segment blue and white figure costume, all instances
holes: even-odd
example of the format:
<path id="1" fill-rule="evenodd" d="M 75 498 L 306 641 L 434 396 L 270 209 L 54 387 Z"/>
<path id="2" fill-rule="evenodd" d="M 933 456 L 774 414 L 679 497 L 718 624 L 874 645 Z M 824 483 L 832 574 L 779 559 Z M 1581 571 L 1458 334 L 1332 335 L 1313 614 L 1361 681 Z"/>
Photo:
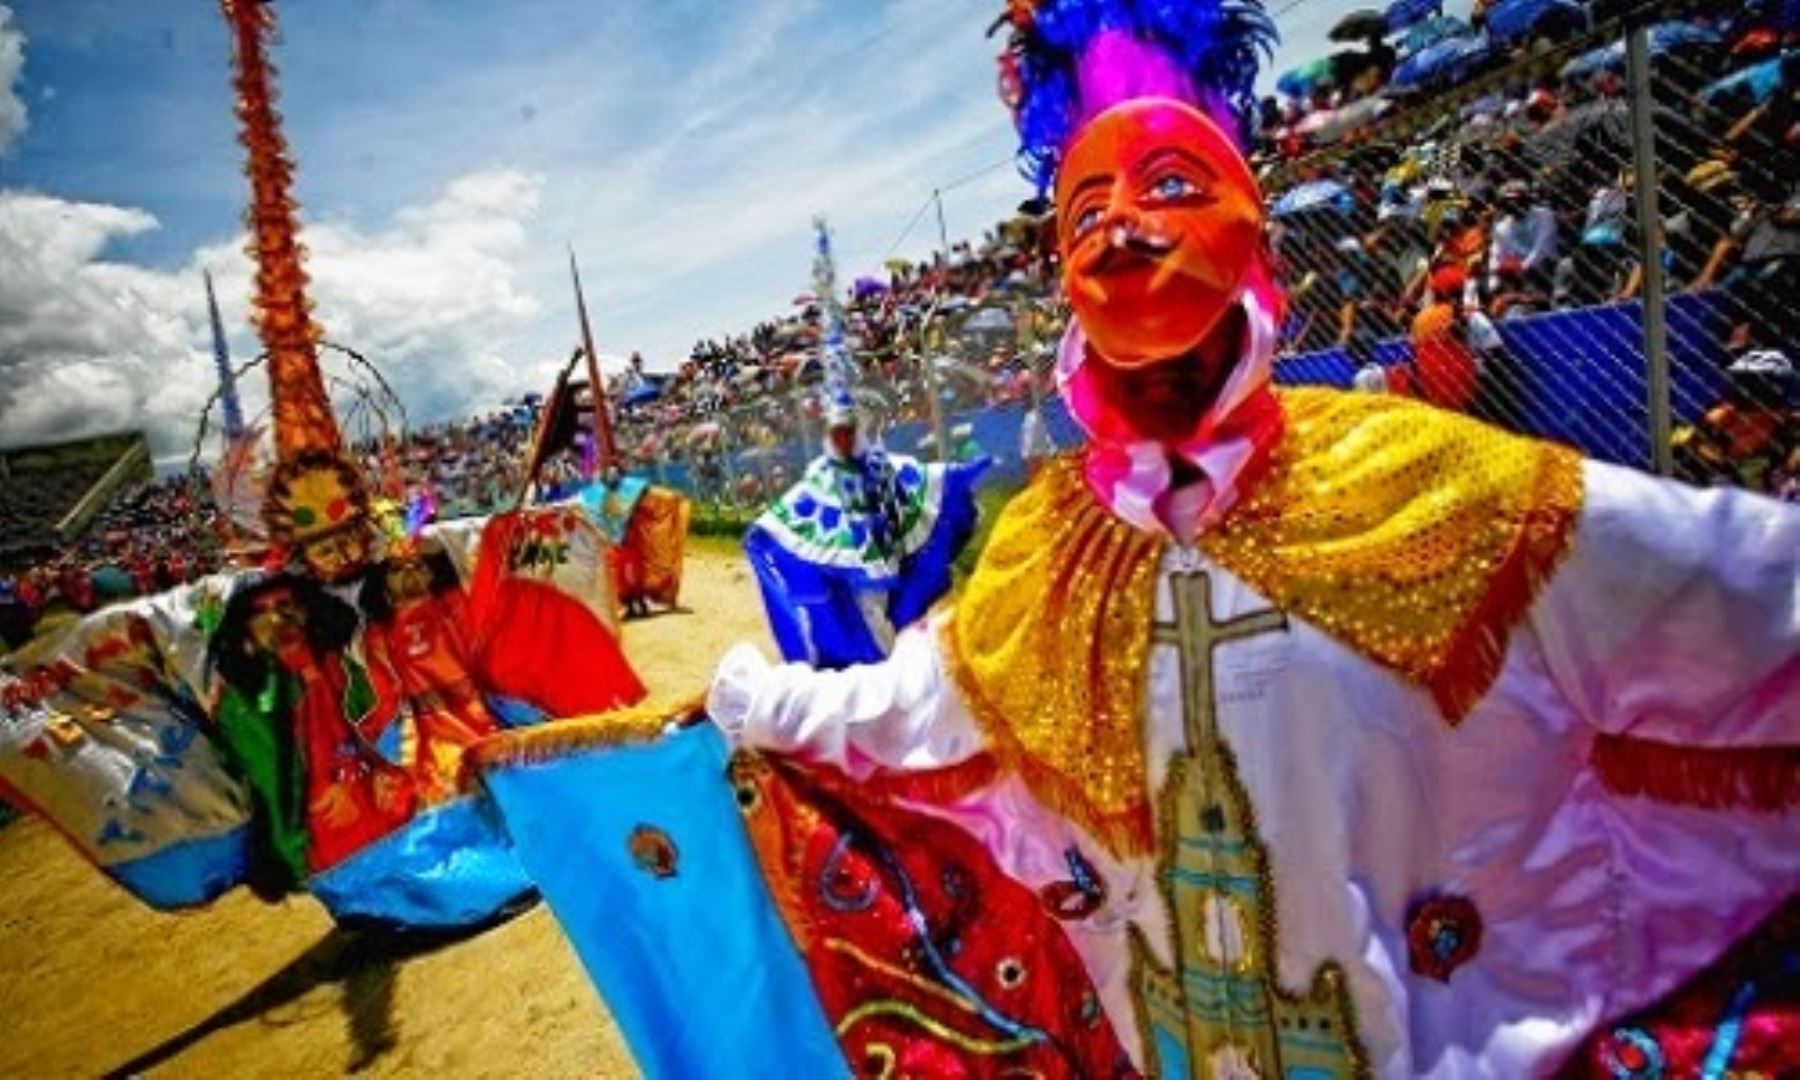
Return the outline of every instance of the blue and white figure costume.
<path id="1" fill-rule="evenodd" d="M 972 489 L 989 462 L 930 464 L 861 445 L 848 457 L 828 451 L 811 462 L 800 479 L 755 521 L 745 537 L 745 550 L 761 588 L 770 624 L 783 658 L 827 669 L 880 660 L 889 653 L 896 631 L 916 622 L 950 589 L 954 561 L 973 534 L 978 517 Z"/>
<path id="2" fill-rule="evenodd" d="M 972 535 L 977 517 L 972 488 L 989 462 L 927 466 L 907 456 L 892 456 L 867 439 L 857 420 L 852 389 L 856 374 L 837 297 L 829 231 L 823 219 L 815 218 L 814 292 L 822 319 L 821 360 L 827 434 L 823 455 L 810 462 L 800 480 L 755 521 L 745 537 L 745 550 L 761 587 L 771 627 L 784 659 L 829 669 L 880 660 L 890 652 L 896 631 L 918 621 L 951 586 L 953 562 Z M 832 447 L 830 431 L 858 427 L 848 454 Z"/>

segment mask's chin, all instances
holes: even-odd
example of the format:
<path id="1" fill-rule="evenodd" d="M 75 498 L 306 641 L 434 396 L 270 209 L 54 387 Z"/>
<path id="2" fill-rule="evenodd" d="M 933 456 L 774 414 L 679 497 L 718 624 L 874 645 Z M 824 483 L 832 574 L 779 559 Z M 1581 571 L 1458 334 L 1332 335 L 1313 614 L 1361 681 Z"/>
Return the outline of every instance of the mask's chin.
<path id="1" fill-rule="evenodd" d="M 1218 396 L 1242 354 L 1249 323 L 1241 306 L 1233 305 L 1195 349 L 1179 355 L 1121 367 L 1109 362 L 1103 354 L 1093 350 L 1088 359 L 1094 386 L 1105 405 L 1144 438 L 1167 444 L 1178 444 L 1191 437 Z"/>

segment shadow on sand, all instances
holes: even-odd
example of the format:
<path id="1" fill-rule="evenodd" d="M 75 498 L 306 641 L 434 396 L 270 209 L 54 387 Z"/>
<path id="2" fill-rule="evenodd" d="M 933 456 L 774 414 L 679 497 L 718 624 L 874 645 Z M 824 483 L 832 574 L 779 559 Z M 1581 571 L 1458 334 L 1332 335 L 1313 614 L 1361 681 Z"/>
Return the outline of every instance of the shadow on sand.
<path id="1" fill-rule="evenodd" d="M 297 1001 L 319 986 L 341 984 L 341 1003 L 348 1025 L 353 1052 L 345 1067 L 351 1073 L 368 1067 L 396 1045 L 393 1011 L 396 977 L 404 962 L 472 937 L 506 918 L 480 926 L 452 931 L 397 930 L 389 927 L 338 925 L 283 968 L 210 1016 L 105 1074 L 109 1077 L 133 1077 L 162 1065 L 214 1034 L 257 1018 L 278 1025 L 281 1021 L 266 1014 Z"/>

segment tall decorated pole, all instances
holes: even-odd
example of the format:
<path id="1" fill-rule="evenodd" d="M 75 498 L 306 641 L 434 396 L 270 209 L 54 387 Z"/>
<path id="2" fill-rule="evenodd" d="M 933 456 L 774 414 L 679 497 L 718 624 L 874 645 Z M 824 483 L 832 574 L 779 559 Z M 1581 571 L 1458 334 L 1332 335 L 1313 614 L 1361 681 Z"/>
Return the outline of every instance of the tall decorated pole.
<path id="1" fill-rule="evenodd" d="M 575 254 L 571 248 L 569 255 L 573 287 L 590 385 L 590 393 L 594 414 L 594 436 L 596 441 L 598 467 L 602 470 L 616 461 L 617 454 L 605 390 L 586 306 Z"/>
<path id="2" fill-rule="evenodd" d="M 219 394 L 223 415 L 223 434 L 227 446 L 235 443 L 243 436 L 245 427 L 234 375 L 231 368 L 229 349 L 209 270 L 203 272 L 211 330 L 214 361 L 219 387 Z"/>
<path id="3" fill-rule="evenodd" d="M 823 391 L 828 424 L 833 416 L 846 417 L 853 415 L 856 372 L 845 338 L 843 312 L 836 285 L 836 274 L 828 225 L 824 217 L 814 217 L 815 255 L 813 266 L 813 291 L 820 308 L 822 328 L 820 357 L 824 380 Z"/>
<path id="4" fill-rule="evenodd" d="M 319 366 L 316 343 L 321 335 L 312 320 L 292 189 L 294 169 L 275 107 L 274 70 L 266 55 L 265 44 L 275 39 L 275 17 L 269 0 L 221 0 L 232 34 L 240 139 L 248 154 L 246 172 L 251 183 L 252 199 L 245 218 L 251 234 L 247 251 L 257 262 L 253 320 L 268 356 L 277 449 L 283 460 L 308 450 L 338 450 L 340 438 Z"/>
<path id="5" fill-rule="evenodd" d="M 347 581 L 360 571 L 370 557 L 369 502 L 365 481 L 347 459 L 319 364 L 317 345 L 322 335 L 312 319 L 292 188 L 294 171 L 275 106 L 274 70 L 264 50 L 277 36 L 271 0 L 219 0 L 230 30 L 235 74 L 236 103 L 252 196 L 245 220 L 251 235 L 246 250 L 257 262 L 252 317 L 267 356 L 277 463 L 262 510 L 273 541 L 298 553 L 306 571 L 329 582 Z"/>

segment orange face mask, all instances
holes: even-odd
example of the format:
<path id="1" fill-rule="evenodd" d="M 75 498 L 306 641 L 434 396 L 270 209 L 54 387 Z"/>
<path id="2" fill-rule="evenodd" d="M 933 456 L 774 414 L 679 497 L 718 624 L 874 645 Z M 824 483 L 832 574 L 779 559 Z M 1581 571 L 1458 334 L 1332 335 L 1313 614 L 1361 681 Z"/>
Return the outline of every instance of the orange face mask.
<path id="1" fill-rule="evenodd" d="M 1071 144 L 1057 172 L 1058 237 L 1067 295 L 1093 350 L 1116 367 L 1131 368 L 1190 353 L 1205 340 L 1237 298 L 1262 245 L 1263 205 L 1255 180 L 1231 139 L 1200 111 L 1174 100 L 1146 99 L 1121 104 L 1099 115 Z"/>

